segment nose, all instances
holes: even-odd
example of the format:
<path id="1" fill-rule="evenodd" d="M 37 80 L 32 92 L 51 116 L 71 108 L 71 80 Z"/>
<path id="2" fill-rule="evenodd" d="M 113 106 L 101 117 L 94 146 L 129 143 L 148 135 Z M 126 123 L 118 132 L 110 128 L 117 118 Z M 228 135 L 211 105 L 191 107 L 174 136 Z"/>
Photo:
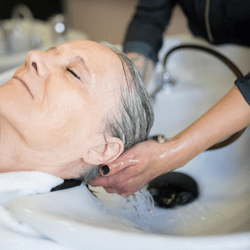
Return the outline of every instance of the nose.
<path id="1" fill-rule="evenodd" d="M 33 72 L 40 78 L 44 80 L 46 80 L 49 74 L 49 68 L 48 63 L 49 65 L 49 59 L 47 54 L 46 53 L 46 52 L 35 50 L 29 52 L 26 59 L 26 66 L 31 69 L 31 72 Z"/>

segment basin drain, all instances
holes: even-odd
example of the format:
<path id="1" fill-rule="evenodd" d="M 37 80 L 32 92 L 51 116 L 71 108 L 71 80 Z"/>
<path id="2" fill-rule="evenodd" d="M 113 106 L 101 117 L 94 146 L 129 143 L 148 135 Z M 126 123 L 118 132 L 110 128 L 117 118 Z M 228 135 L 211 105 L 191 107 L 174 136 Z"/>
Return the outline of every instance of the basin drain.
<path id="1" fill-rule="evenodd" d="M 187 175 L 179 172 L 169 172 L 169 173 L 162 175 L 151 181 L 148 185 L 148 190 L 152 195 L 155 202 L 155 206 L 163 208 L 172 208 L 176 206 L 181 206 L 189 203 L 193 201 L 197 198 L 199 193 L 197 184 L 194 179 Z"/>

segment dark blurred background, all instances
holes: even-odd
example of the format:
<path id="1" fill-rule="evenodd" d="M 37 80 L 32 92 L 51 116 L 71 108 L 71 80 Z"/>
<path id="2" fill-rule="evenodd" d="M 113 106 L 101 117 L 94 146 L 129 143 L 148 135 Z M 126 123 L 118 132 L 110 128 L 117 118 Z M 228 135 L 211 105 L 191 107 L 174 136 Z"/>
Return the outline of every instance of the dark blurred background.
<path id="1" fill-rule="evenodd" d="M 11 17 L 11 13 L 13 9 L 14 6 L 18 4 L 24 4 L 28 6 L 32 12 L 34 17 L 38 19 L 45 20 L 46 20 L 52 15 L 55 13 L 63 13 L 63 11 L 62 0 L 12 0 L 0 0 L 0 19 L 7 19 Z"/>
<path id="2" fill-rule="evenodd" d="M 56 13 L 66 13 L 68 26 L 89 35 L 90 39 L 98 42 L 104 40 L 114 44 L 121 44 L 123 40 L 127 26 L 134 13 L 134 12 L 139 0 L 0 0 L 0 20 L 10 18 L 11 12 L 14 6 L 20 3 L 27 5 L 31 10 L 35 18 L 43 20 L 47 20 L 51 16 Z M 186 20 L 181 9 L 177 6 L 174 12 L 172 20 L 167 33 L 169 35 L 184 33 L 189 33 Z"/>

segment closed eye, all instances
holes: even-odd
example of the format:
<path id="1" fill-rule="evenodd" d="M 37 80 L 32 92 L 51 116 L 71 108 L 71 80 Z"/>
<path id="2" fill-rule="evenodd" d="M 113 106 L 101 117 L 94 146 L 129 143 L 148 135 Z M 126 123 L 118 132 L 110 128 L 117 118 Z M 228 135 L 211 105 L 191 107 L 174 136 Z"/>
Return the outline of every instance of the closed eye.
<path id="1" fill-rule="evenodd" d="M 80 80 L 80 77 L 72 70 L 68 68 L 65 69 L 69 72 L 75 77 Z"/>

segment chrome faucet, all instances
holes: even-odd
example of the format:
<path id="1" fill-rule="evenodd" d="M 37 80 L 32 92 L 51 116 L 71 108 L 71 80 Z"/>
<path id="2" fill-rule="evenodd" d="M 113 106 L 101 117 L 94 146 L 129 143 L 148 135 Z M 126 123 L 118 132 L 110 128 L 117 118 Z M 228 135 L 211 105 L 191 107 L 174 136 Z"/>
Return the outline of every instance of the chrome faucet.
<path id="1" fill-rule="evenodd" d="M 176 80 L 173 78 L 171 76 L 169 72 L 166 67 L 167 66 L 164 66 L 164 70 L 162 74 L 162 88 L 166 94 L 170 94 L 174 85 L 176 84 Z"/>
<path id="2" fill-rule="evenodd" d="M 28 19 L 34 19 L 33 15 L 31 11 L 26 5 L 23 4 L 19 4 L 15 6 L 12 12 L 11 17 L 12 18 L 18 18 L 22 17 Z"/>

